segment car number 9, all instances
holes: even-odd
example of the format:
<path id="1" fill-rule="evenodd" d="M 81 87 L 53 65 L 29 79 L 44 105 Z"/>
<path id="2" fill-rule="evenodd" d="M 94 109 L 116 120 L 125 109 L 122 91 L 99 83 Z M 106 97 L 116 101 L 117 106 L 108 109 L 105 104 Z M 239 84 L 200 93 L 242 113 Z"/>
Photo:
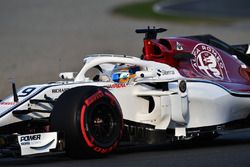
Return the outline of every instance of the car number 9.
<path id="1" fill-rule="evenodd" d="M 34 87 L 29 87 L 25 89 L 19 94 L 17 95 L 20 97 L 25 97 L 31 94 L 36 88 Z"/>

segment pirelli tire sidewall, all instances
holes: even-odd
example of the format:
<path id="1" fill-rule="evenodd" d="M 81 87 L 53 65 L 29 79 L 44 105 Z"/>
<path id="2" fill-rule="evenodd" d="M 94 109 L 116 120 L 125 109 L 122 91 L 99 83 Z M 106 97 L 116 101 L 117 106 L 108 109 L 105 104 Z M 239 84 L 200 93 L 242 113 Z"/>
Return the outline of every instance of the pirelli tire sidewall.
<path id="1" fill-rule="evenodd" d="M 51 115 L 52 124 L 58 124 L 51 127 L 53 129 L 65 132 L 66 151 L 69 156 L 76 157 L 80 157 L 96 155 L 103 155 L 108 153 L 115 149 L 119 143 L 122 136 L 123 128 L 123 119 L 121 109 L 119 104 L 115 97 L 107 90 L 101 87 L 91 86 L 84 86 L 71 89 L 65 92 L 58 100 L 55 107 L 55 112 L 54 119 Z M 59 119 L 55 118 L 56 115 L 61 118 Z M 60 123 L 55 123 L 55 119 Z"/>
<path id="2" fill-rule="evenodd" d="M 115 148 L 116 148 L 120 140 L 122 134 L 123 126 L 122 112 L 118 103 L 114 96 L 108 91 L 104 89 L 99 89 L 94 92 L 96 93 L 91 94 L 85 98 L 81 109 L 80 120 L 80 124 L 82 136 L 86 142 L 89 148 L 93 149 L 93 151 L 103 154 L 111 152 Z"/>

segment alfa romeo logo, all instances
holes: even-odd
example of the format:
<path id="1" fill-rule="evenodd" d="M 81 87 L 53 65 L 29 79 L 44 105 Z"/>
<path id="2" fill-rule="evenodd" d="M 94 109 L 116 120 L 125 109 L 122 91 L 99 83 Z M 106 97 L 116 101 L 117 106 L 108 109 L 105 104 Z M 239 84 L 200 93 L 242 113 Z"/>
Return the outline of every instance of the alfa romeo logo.
<path id="1" fill-rule="evenodd" d="M 205 76 L 210 78 L 222 80 L 226 77 L 228 78 L 227 75 L 226 69 L 223 61 L 221 57 L 217 51 L 215 49 L 208 45 L 200 43 L 201 44 L 196 45 L 193 50 L 192 53 L 195 57 L 194 59 L 191 59 L 191 63 L 194 69 L 201 74 Z"/>

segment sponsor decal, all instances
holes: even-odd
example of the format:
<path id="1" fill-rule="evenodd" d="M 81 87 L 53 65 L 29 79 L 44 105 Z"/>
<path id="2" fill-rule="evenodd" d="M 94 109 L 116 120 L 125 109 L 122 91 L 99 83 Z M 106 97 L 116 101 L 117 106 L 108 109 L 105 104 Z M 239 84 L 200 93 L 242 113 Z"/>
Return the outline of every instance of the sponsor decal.
<path id="1" fill-rule="evenodd" d="M 18 103 L 15 102 L 0 102 L 0 105 L 14 105 Z"/>
<path id="2" fill-rule="evenodd" d="M 179 51 L 184 50 L 182 45 L 178 42 L 176 42 L 176 50 Z"/>
<path id="3" fill-rule="evenodd" d="M 70 88 L 60 88 L 56 89 L 52 89 L 52 93 L 62 93 L 69 89 Z"/>
<path id="4" fill-rule="evenodd" d="M 18 136 L 18 142 L 21 149 L 21 155 L 28 155 L 42 153 L 49 152 L 51 148 L 52 149 L 55 149 L 57 144 L 57 132 L 49 132 L 45 133 L 29 134 L 27 134 Z"/>
<path id="5" fill-rule="evenodd" d="M 86 105 L 88 106 L 94 102 L 95 101 L 99 99 L 105 95 L 103 93 L 100 89 L 99 91 L 92 95 L 88 98 L 85 100 Z"/>
<path id="6" fill-rule="evenodd" d="M 120 83 L 122 84 L 112 84 L 106 87 L 109 88 L 122 88 L 126 87 L 126 84 L 124 83 Z"/>
<path id="7" fill-rule="evenodd" d="M 41 138 L 41 134 L 34 134 L 36 135 L 32 135 L 20 136 L 20 145 L 32 145 L 36 143 L 40 143 Z"/>
<path id="8" fill-rule="evenodd" d="M 175 71 L 173 70 L 168 71 L 164 70 L 158 70 L 158 72 L 159 72 L 163 75 L 174 75 L 175 73 Z M 158 74 L 158 73 L 157 72 L 157 74 Z"/>
<path id="9" fill-rule="evenodd" d="M 190 60 L 193 68 L 199 73 L 210 78 L 215 79 L 223 80 L 224 78 L 229 79 L 224 62 L 217 50 L 210 46 L 202 43 L 200 43 L 195 46 L 192 52 L 192 53 L 195 57 L 195 58 Z"/>

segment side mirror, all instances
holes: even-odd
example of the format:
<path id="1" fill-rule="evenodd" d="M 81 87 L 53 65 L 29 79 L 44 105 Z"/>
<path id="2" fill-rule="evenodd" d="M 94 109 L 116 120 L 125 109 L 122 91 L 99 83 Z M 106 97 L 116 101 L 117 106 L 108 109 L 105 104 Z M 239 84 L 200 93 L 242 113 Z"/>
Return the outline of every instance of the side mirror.
<path id="1" fill-rule="evenodd" d="M 75 79 L 75 76 L 76 72 L 62 72 L 64 73 L 60 73 L 59 76 L 61 79 L 67 80 L 71 80 Z"/>
<path id="2" fill-rule="evenodd" d="M 136 78 L 152 78 L 156 76 L 156 74 L 152 72 L 148 71 L 137 71 L 136 74 Z"/>

